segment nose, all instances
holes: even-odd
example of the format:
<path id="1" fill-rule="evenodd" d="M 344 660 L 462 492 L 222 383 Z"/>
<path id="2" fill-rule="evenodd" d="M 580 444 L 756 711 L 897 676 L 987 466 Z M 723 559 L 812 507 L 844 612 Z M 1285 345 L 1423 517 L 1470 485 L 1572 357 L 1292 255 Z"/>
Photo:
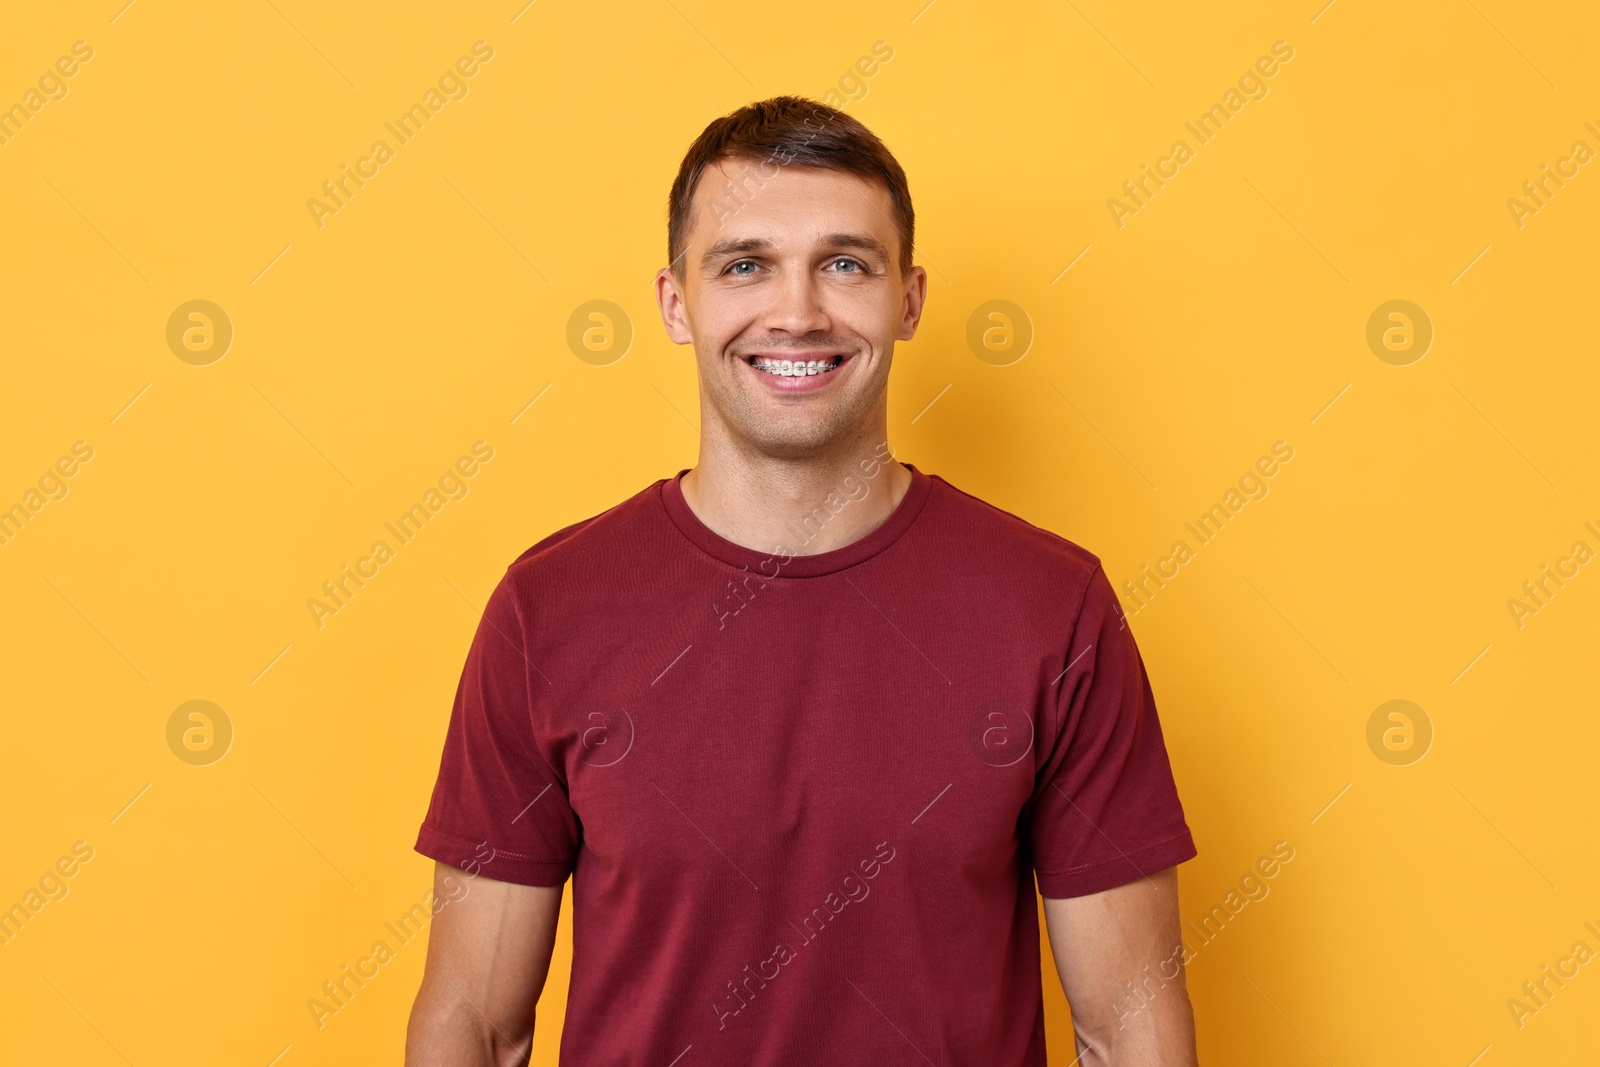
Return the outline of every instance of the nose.
<path id="1" fill-rule="evenodd" d="M 766 317 L 768 328 L 775 330 L 781 330 L 797 337 L 829 330 L 831 320 L 824 306 L 823 295 L 813 272 L 803 268 L 787 272 L 778 285 L 773 287 L 773 302 Z"/>

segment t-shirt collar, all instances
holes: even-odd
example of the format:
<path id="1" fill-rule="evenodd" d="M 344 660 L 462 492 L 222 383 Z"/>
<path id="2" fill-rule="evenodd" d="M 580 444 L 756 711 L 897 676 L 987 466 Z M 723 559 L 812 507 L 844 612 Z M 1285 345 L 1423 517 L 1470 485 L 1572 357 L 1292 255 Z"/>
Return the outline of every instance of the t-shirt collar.
<path id="1" fill-rule="evenodd" d="M 687 539 L 707 554 L 723 562 L 768 577 L 806 578 L 831 574 L 859 564 L 894 544 L 915 521 L 930 493 L 932 478 L 909 463 L 902 463 L 912 474 L 912 482 L 893 512 L 881 524 L 853 542 L 828 552 L 805 554 L 806 530 L 796 526 L 791 536 L 769 550 L 751 548 L 729 541 L 706 526 L 685 502 L 680 483 L 689 468 L 682 469 L 672 478 L 661 481 L 660 497 L 667 514 Z M 842 490 L 835 499 L 843 502 L 838 512 L 857 505 Z M 824 513 L 835 515 L 830 502 Z"/>

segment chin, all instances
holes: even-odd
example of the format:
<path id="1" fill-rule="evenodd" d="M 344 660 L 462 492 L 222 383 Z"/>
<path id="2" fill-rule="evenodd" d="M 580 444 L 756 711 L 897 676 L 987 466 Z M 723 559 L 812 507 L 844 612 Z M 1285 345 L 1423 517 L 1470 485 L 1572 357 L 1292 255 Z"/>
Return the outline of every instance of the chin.
<path id="1" fill-rule="evenodd" d="M 882 393 L 881 387 L 871 395 L 855 392 L 837 396 L 825 404 L 812 403 L 791 406 L 775 403 L 765 396 L 754 396 L 732 389 L 713 387 L 707 391 L 707 400 L 718 412 L 720 419 L 735 437 L 760 454 L 777 459 L 796 461 L 825 456 L 844 442 L 855 438 L 863 425 L 870 422 Z"/>

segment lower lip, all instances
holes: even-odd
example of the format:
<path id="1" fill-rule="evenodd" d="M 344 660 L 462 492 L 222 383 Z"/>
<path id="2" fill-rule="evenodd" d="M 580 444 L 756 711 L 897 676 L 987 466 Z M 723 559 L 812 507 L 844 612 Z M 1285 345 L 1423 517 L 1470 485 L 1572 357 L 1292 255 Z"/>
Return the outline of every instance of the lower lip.
<path id="1" fill-rule="evenodd" d="M 825 373 L 787 376 L 775 374 L 760 370 L 746 360 L 741 360 L 753 374 L 759 378 L 769 388 L 780 393 L 802 393 L 815 391 L 827 387 L 833 379 L 844 373 L 853 357 L 845 357 L 841 363 L 834 369 Z"/>

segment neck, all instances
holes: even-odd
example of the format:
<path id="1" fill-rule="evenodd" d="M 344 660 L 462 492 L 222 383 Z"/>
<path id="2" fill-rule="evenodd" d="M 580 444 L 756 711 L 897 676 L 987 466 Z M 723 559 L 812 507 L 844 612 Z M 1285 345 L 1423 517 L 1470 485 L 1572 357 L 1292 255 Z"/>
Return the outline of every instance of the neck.
<path id="1" fill-rule="evenodd" d="M 734 543 L 762 551 L 781 550 L 787 555 L 811 555 L 845 547 L 872 531 L 891 515 L 911 485 L 912 473 L 889 455 L 885 427 L 880 425 L 805 458 L 781 458 L 737 448 L 703 449 L 698 464 L 680 480 L 684 499 L 699 520 L 718 535 Z"/>

